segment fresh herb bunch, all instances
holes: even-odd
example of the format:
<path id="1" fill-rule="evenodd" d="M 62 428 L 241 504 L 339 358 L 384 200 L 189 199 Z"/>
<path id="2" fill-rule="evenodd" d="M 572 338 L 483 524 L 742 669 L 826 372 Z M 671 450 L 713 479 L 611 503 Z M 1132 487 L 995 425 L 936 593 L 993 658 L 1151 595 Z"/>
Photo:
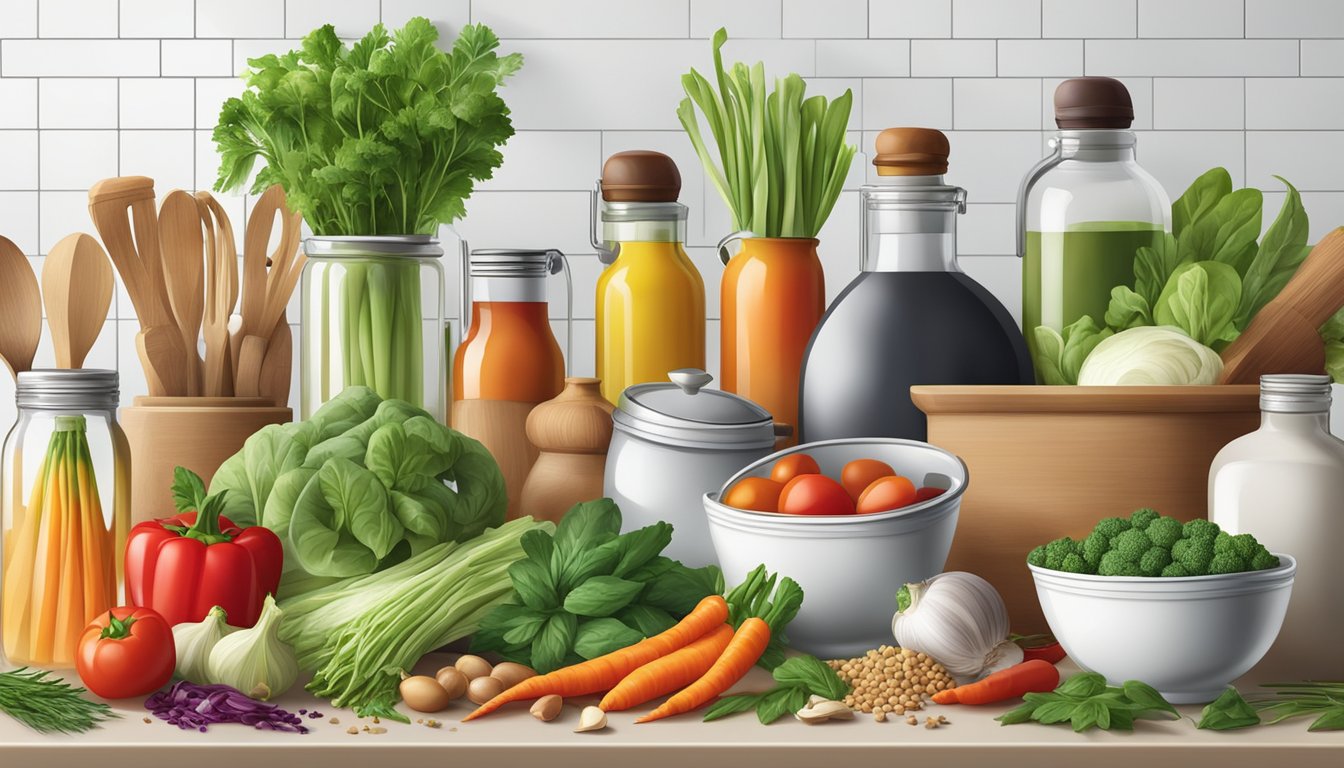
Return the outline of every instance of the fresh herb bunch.
<path id="1" fill-rule="evenodd" d="M 805 98 L 806 84 L 796 73 L 775 81 L 775 89 L 767 98 L 763 63 L 733 65 L 730 72 L 724 69 L 721 48 L 727 39 L 726 29 L 720 28 L 713 37 L 713 56 L 718 89 L 694 69 L 681 78 L 686 95 L 676 112 L 707 172 L 731 211 L 734 228 L 767 237 L 815 237 L 834 207 L 857 149 L 844 141 L 852 104 L 851 90 L 829 102 L 823 95 Z M 718 150 L 718 164 L 702 136 L 695 107 L 703 114 Z"/>
<path id="2" fill-rule="evenodd" d="M 737 694 L 721 698 L 707 710 L 702 721 L 708 722 L 741 712 L 755 711 L 762 724 L 770 724 L 787 714 L 805 708 L 810 696 L 815 695 L 837 701 L 841 700 L 851 691 L 838 674 L 823 662 L 809 655 L 790 657 L 774 668 L 772 673 L 777 685 L 766 692 Z"/>
<path id="3" fill-rule="evenodd" d="M 59 678 L 51 678 L 48 672 L 22 668 L 0 673 L 0 710 L 39 733 L 81 733 L 98 727 L 99 723 L 118 716 L 108 705 L 83 698 L 86 689 L 73 687 Z"/>
<path id="4" fill-rule="evenodd" d="M 622 535 L 620 508 L 607 498 L 576 504 L 561 521 L 553 537 L 541 531 L 530 532 L 521 539 L 526 556 L 508 568 L 514 594 L 485 617 L 473 643 L 473 651 L 496 651 L 508 660 L 523 663 L 542 674 L 623 648 L 670 628 L 707 596 L 724 592 L 723 575 L 716 566 L 693 569 L 660 554 L 671 541 L 672 526 L 663 521 Z"/>
<path id="5" fill-rule="evenodd" d="M 1307 731 L 1344 730 L 1344 682 L 1308 681 L 1292 683 L 1273 683 L 1262 686 L 1272 692 L 1253 696 L 1249 702 L 1233 688 L 1228 688 L 1219 698 L 1204 709 L 1198 727 L 1215 730 L 1227 730 L 1258 725 L 1265 716 L 1264 724 L 1274 724 L 1288 719 L 1307 716 L 1315 717 Z"/>
<path id="6" fill-rule="evenodd" d="M 1084 360 L 1101 341 L 1121 331 L 1144 326 L 1173 326 L 1201 344 L 1218 350 L 1238 337 L 1264 305 L 1278 295 L 1312 248 L 1307 244 L 1309 220 L 1297 188 L 1279 176 L 1288 192 L 1276 218 L 1262 238 L 1263 193 L 1252 187 L 1233 191 L 1229 171 L 1218 166 L 1201 175 L 1172 205 L 1172 231 L 1154 247 L 1140 247 L 1135 254 L 1133 283 L 1114 287 L 1105 317 L 1083 316 L 1060 332 L 1045 326 L 1032 329 L 1037 344 L 1035 367 L 1044 384 L 1076 384 Z M 1344 382 L 1344 310 L 1320 328 L 1327 347 L 1327 370 L 1337 381 Z"/>
<path id="7" fill-rule="evenodd" d="M 1138 681 L 1125 681 L 1121 687 L 1108 686 L 1103 676 L 1096 673 L 1074 675 L 1049 693 L 1027 693 L 1022 697 L 1026 703 L 996 718 L 1003 726 L 1035 721 L 1046 725 L 1069 722 L 1076 733 L 1094 727 L 1104 730 L 1132 730 L 1135 719 L 1160 719 L 1164 713 L 1179 719 L 1178 711 L 1149 685 Z"/>
<path id="8" fill-rule="evenodd" d="M 381 23 L 348 49 L 328 24 L 305 36 L 300 50 L 252 59 L 244 76 L 249 90 L 224 102 L 213 137 L 222 159 L 216 191 L 241 189 L 259 158 L 264 164 L 251 187 L 254 194 L 276 183 L 284 187 L 289 205 L 302 212 L 310 228 L 318 235 L 368 235 L 427 234 L 465 214 L 464 202 L 476 182 L 488 179 L 503 160 L 498 148 L 513 134 L 508 108 L 496 92 L 499 85 L 523 65 L 520 54 L 497 56 L 498 39 L 486 25 L 465 25 L 449 53 L 435 47 L 439 32 L 426 18 L 417 17 L 389 36 Z"/>

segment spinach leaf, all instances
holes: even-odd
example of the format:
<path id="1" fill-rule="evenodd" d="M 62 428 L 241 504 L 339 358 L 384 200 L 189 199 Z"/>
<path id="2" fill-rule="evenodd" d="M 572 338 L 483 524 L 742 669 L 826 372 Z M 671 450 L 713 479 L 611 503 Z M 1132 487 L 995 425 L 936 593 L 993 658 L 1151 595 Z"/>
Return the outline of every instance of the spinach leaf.
<path id="1" fill-rule="evenodd" d="M 557 586 L 564 593 L 582 584 L 587 580 L 600 575 L 609 575 L 619 559 L 622 537 L 609 535 L 608 540 L 596 546 L 589 547 L 577 552 L 559 565 L 560 575 Z M 553 556 L 553 560 L 561 555 L 558 547 Z"/>
<path id="2" fill-rule="evenodd" d="M 1036 369 L 1045 384 L 1066 385 L 1076 384 L 1083 362 L 1095 347 L 1114 333 L 1111 329 L 1100 329 L 1090 315 L 1085 315 L 1065 328 L 1062 336 L 1051 328 L 1044 326 L 1034 329 L 1037 350 L 1035 358 Z"/>
<path id="3" fill-rule="evenodd" d="M 644 589 L 644 585 L 638 582 L 630 581 L 613 576 L 593 576 L 568 593 L 563 604 L 566 611 L 580 616 L 593 617 L 607 617 L 626 607 Z"/>
<path id="4" fill-rule="evenodd" d="M 1169 325 L 1179 328 L 1196 341 L 1210 347 L 1221 342 L 1230 342 L 1240 335 L 1234 321 L 1241 292 L 1241 281 L 1234 267 L 1215 261 L 1199 261 L 1180 267 L 1172 276 L 1154 308 L 1154 319 L 1158 325 Z"/>
<path id="5" fill-rule="evenodd" d="M 766 694 L 746 693 L 722 697 L 708 708 L 702 722 L 710 722 L 732 714 L 755 710 Z"/>
<path id="6" fill-rule="evenodd" d="M 1135 291 L 1147 302 L 1149 307 L 1154 305 L 1173 272 L 1180 266 L 1193 259 L 1183 258 L 1178 242 L 1170 235 L 1165 235 L 1154 247 L 1144 246 L 1137 249 L 1134 268 L 1135 272 Z"/>
<path id="7" fill-rule="evenodd" d="M 1306 245 L 1308 236 L 1308 218 L 1299 191 L 1284 179 L 1276 176 L 1288 189 L 1287 195 L 1278 215 L 1261 239 L 1258 252 L 1243 276 L 1242 294 L 1235 319 L 1238 327 L 1244 329 L 1259 310 L 1282 290 L 1311 249 Z"/>
<path id="8" fill-rule="evenodd" d="M 569 560 L 585 549 L 595 547 L 619 534 L 621 522 L 619 509 L 609 497 L 577 504 L 566 513 L 559 524 L 554 538 L 557 551 L 564 560 Z"/>
<path id="9" fill-rule="evenodd" d="M 1178 248 L 1181 262 L 1215 260 L 1232 266 L 1240 276 L 1246 272 L 1257 251 L 1257 240 L 1261 232 L 1263 194 L 1256 188 L 1245 188 L 1231 193 L 1221 199 L 1210 212 L 1189 226 L 1178 239 Z"/>
<path id="10" fill-rule="evenodd" d="M 1260 721 L 1258 713 L 1241 695 L 1234 687 L 1228 687 L 1217 699 L 1203 708 L 1197 727 L 1201 729 L 1218 730 L 1230 730 L 1258 725 Z"/>
<path id="11" fill-rule="evenodd" d="M 639 630 L 644 636 L 654 636 L 674 626 L 677 620 L 670 614 L 664 610 L 640 604 L 636 604 L 627 607 L 616 615 L 622 623 Z"/>
<path id="12" fill-rule="evenodd" d="M 801 710 L 807 705 L 808 694 L 805 688 L 798 686 L 782 686 L 765 694 L 757 705 L 756 711 L 760 722 L 766 725 L 770 724 L 784 716 Z"/>
<path id="13" fill-rule="evenodd" d="M 723 576 L 717 566 L 707 566 L 697 569 L 691 569 L 679 564 L 651 581 L 643 591 L 640 601 L 654 607 L 661 608 L 677 615 L 689 614 L 706 595 L 723 593 Z"/>
<path id="14" fill-rule="evenodd" d="M 501 628 L 505 630 L 501 638 L 510 645 L 519 646 L 531 643 L 546 625 L 548 619 L 546 615 L 527 612 L 521 612 L 504 622 Z"/>
<path id="15" fill-rule="evenodd" d="M 645 635 L 614 618 L 590 618 L 579 623 L 576 638 L 574 642 L 574 651 L 585 660 L 592 659 L 633 645 L 644 639 Z"/>
<path id="16" fill-rule="evenodd" d="M 534 669 L 543 675 L 564 665 L 566 658 L 574 646 L 578 628 L 578 620 L 573 614 L 558 612 L 550 615 L 546 623 L 533 642 L 531 653 Z"/>
<path id="17" fill-rule="evenodd" d="M 558 607 L 560 603 L 555 584 L 552 582 L 549 570 L 530 559 L 524 559 L 511 564 L 508 570 L 515 592 L 523 604 L 535 610 L 548 610 Z"/>
<path id="18" fill-rule="evenodd" d="M 620 537 L 619 558 L 611 572 L 613 576 L 624 577 L 647 563 L 664 550 L 671 542 L 673 528 L 670 524 L 660 521 Z"/>
<path id="19" fill-rule="evenodd" d="M 810 655 L 801 655 L 786 659 L 772 671 L 773 677 L 781 685 L 796 685 L 807 689 L 810 693 L 834 700 L 842 700 L 850 691 L 849 686 L 845 684 L 838 674 L 823 662 Z"/>
<path id="20" fill-rule="evenodd" d="M 1229 173 L 1225 168 L 1216 167 L 1204 173 L 1193 182 L 1183 195 L 1172 203 L 1172 234 L 1179 238 L 1190 224 L 1197 221 L 1212 210 L 1221 200 L 1232 192 L 1232 181 Z"/>
<path id="21" fill-rule="evenodd" d="M 1107 326 L 1117 332 L 1137 327 L 1154 325 L 1150 304 L 1144 297 L 1125 285 L 1121 285 L 1112 289 L 1110 301 L 1104 319 Z"/>

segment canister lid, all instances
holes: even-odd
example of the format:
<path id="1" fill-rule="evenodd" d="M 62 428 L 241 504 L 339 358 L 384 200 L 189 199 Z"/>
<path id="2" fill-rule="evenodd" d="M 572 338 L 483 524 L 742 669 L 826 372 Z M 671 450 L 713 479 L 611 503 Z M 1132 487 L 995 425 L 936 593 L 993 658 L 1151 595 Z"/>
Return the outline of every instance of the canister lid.
<path id="1" fill-rule="evenodd" d="M 771 414 L 752 401 L 734 394 L 718 390 L 704 389 L 714 378 L 700 369 L 679 369 L 669 373 L 670 383 L 650 383 L 633 385 L 622 392 L 613 418 L 616 426 L 642 435 L 655 442 L 692 447 L 698 446 L 726 449 L 773 447 L 775 437 Z"/>
<path id="2" fill-rule="evenodd" d="M 545 277 L 550 274 L 558 273 L 562 266 L 561 253 L 557 250 L 495 249 L 477 249 L 471 251 L 469 257 L 470 273 L 472 277 Z"/>
<path id="3" fill-rule="evenodd" d="M 116 409 L 119 393 L 119 375 L 117 371 L 104 369 L 36 369 L 17 373 L 16 404 L 20 407 L 43 409 L 75 410 L 84 409 Z"/>
<path id="4" fill-rule="evenodd" d="M 907 176 L 940 175 L 947 172 L 950 147 L 947 137 L 940 131 L 934 129 L 911 127 L 896 127 L 883 130 L 878 136 L 875 143 L 876 154 L 872 164 L 877 167 L 877 173 L 882 176 Z"/>
<path id="5" fill-rule="evenodd" d="M 311 236 L 304 241 L 304 252 L 306 256 L 320 258 L 366 258 L 370 257 L 433 258 L 443 257 L 444 251 L 437 238 L 430 235 L 389 235 L 385 236 Z"/>
<path id="6" fill-rule="evenodd" d="M 681 188 L 681 177 L 675 162 L 667 155 L 652 150 L 633 150 L 616 153 L 610 156 L 604 164 L 601 182 L 603 199 L 608 202 L 676 202 Z"/>
<path id="7" fill-rule="evenodd" d="M 1068 79 L 1059 84 L 1054 94 L 1054 107 L 1056 124 L 1061 129 L 1099 130 L 1112 129 L 1126 129 L 1131 126 L 1134 116 L 1133 104 L 1129 93 L 1124 84 L 1114 78 L 1090 76 Z"/>
<path id="8" fill-rule="evenodd" d="M 1330 410 L 1332 391 L 1330 376 L 1319 374 L 1277 374 L 1273 375 L 1262 375 L 1260 381 L 1260 402 L 1262 411 L 1280 413 L 1303 413 L 1326 412 Z"/>

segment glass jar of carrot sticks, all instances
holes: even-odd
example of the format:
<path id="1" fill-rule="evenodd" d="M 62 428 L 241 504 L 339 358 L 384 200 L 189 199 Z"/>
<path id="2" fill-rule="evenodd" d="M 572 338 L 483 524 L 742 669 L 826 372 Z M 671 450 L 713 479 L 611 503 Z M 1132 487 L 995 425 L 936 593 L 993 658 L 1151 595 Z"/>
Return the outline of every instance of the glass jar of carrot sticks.
<path id="1" fill-rule="evenodd" d="M 0 649 L 10 664 L 71 668 L 78 639 L 87 622 L 123 602 L 123 552 L 130 523 L 130 465 L 128 444 L 114 416 L 118 402 L 118 375 L 115 371 L 91 370 L 37 370 L 18 373 L 17 394 L 18 420 L 5 440 L 0 460 Z"/>

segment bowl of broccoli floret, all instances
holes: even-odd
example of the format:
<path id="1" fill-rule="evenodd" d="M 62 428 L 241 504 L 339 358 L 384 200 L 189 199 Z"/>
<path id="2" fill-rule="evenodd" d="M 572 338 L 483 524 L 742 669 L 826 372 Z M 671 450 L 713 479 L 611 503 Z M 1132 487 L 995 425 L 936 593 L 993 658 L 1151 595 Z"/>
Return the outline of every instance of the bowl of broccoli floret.
<path id="1" fill-rule="evenodd" d="M 1113 684 L 1135 679 L 1149 683 L 1175 704 L 1213 701 L 1227 685 L 1250 670 L 1272 646 L 1287 610 L 1296 564 L 1291 556 L 1271 553 L 1250 534 L 1232 535 L 1206 519 L 1184 522 L 1142 508 L 1127 518 L 1104 518 L 1084 539 L 1060 538 L 1031 550 L 1027 559 L 1046 621 L 1070 657 L 1083 668 L 1103 674 Z"/>

